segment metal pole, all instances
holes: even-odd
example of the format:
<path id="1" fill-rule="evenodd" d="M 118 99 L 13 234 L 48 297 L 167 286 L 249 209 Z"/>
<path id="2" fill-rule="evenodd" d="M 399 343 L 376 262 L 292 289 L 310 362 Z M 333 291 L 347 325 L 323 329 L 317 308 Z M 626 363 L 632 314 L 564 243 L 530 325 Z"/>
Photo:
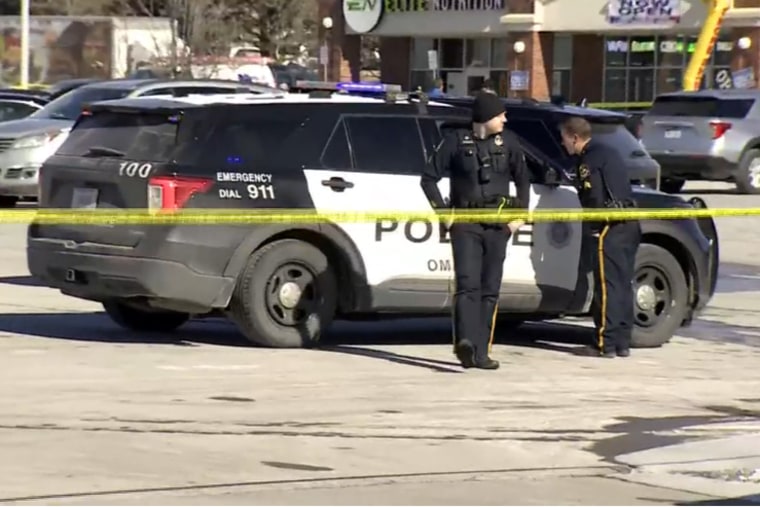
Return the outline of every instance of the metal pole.
<path id="1" fill-rule="evenodd" d="M 20 85 L 23 90 L 29 87 L 29 76 L 30 50 L 29 46 L 30 32 L 30 0 L 20 0 L 21 30 L 20 67 Z"/>

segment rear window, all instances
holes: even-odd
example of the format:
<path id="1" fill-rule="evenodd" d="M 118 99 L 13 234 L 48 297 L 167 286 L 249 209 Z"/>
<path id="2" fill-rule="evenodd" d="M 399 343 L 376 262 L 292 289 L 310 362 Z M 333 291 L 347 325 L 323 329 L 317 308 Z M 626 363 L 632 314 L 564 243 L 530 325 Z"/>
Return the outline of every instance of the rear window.
<path id="1" fill-rule="evenodd" d="M 44 108 L 33 114 L 31 117 L 45 119 L 57 119 L 75 121 L 81 112 L 85 104 L 101 101 L 118 99 L 126 97 L 132 90 L 128 89 L 108 88 L 92 88 L 87 87 L 76 89 L 61 96 L 47 104 Z"/>
<path id="2" fill-rule="evenodd" d="M 754 99 L 721 99 L 710 97 L 698 97 L 664 96 L 656 99 L 649 113 L 650 115 L 667 116 L 704 117 L 737 118 L 744 118 L 754 103 Z"/>
<path id="3" fill-rule="evenodd" d="M 172 157 L 176 143 L 178 124 L 175 118 L 165 114 L 152 114 L 120 113 L 101 111 L 89 116 L 83 116 L 56 154 L 72 156 L 113 156 L 131 160 L 155 162 L 166 162 Z"/>

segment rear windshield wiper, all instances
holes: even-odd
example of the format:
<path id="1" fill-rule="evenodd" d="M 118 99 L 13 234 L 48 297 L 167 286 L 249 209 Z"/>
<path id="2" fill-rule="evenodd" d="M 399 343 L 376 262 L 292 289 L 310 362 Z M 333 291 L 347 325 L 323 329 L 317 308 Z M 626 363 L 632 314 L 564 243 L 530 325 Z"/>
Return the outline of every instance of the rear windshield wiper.
<path id="1" fill-rule="evenodd" d="M 88 149 L 84 156 L 103 156 L 122 157 L 126 154 L 124 152 L 114 149 L 106 147 L 99 146 L 95 146 Z"/>

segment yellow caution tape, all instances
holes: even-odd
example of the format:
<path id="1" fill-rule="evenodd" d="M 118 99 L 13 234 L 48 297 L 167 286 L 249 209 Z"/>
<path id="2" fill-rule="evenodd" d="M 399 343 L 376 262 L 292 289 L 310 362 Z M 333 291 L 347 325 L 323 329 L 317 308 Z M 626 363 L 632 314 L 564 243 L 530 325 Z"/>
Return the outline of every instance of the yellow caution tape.
<path id="1" fill-rule="evenodd" d="M 397 210 L 356 212 L 262 209 L 224 210 L 184 210 L 176 212 L 159 212 L 134 209 L 116 210 L 111 209 L 93 210 L 54 209 L 36 210 L 10 210 L 0 211 L 0 224 L 20 224 L 25 223 L 70 225 L 107 225 L 128 224 L 141 225 L 160 224 L 208 225 L 219 224 L 312 224 L 333 222 L 342 223 L 371 223 L 390 220 L 403 221 L 435 221 L 452 219 L 459 222 L 508 222 L 516 220 L 531 222 L 655 220 L 675 220 L 723 217 L 760 216 L 760 208 L 669 208 L 665 209 L 622 209 L 618 210 L 600 209 L 591 210 L 573 209 L 536 210 L 528 212 L 520 210 L 507 210 L 497 213 L 493 210 L 458 210 L 454 213 L 447 211 L 442 217 L 432 211 L 414 212 Z"/>

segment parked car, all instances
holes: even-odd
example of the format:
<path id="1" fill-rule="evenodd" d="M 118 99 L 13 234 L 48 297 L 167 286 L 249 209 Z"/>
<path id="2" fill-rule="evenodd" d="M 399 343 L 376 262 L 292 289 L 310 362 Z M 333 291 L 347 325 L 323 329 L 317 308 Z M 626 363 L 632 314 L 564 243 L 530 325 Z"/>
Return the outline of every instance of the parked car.
<path id="1" fill-rule="evenodd" d="M 350 213 L 391 211 L 417 213 L 432 212 L 420 185 L 420 172 L 448 129 L 470 124 L 471 111 L 435 102 L 344 96 L 327 92 L 255 98 L 202 96 L 156 99 L 152 97 L 101 102 L 79 121 L 60 150 L 44 163 L 40 207 L 109 210 L 144 208 L 169 214 L 182 210 L 271 209 Z M 448 229 L 433 219 L 410 220 L 397 216 L 370 222 L 280 223 L 155 226 L 138 224 L 113 227 L 32 223 L 28 229 L 27 256 L 30 273 L 46 285 L 74 297 L 100 302 L 115 323 L 138 332 L 173 331 L 193 316 L 227 315 L 254 344 L 275 347 L 315 346 L 334 318 L 357 319 L 393 316 L 446 315 L 450 310 L 453 264 Z M 659 347 L 703 309 L 714 293 L 718 274 L 718 240 L 713 219 L 642 220 L 643 239 L 636 258 L 634 347 Z M 539 222 L 527 224 L 509 240 L 500 300 L 502 322 L 550 319 L 566 315 L 588 315 L 593 288 L 592 255 L 584 255 L 580 222 Z M 530 208 L 581 210 L 574 183 L 556 158 L 522 138 L 531 177 Z M 705 203 L 635 186 L 634 194 L 641 208 L 690 210 Z M 118 137 L 99 127 L 104 122 L 119 129 Z M 155 138 L 157 147 L 146 148 L 144 137 Z M 439 186 L 445 193 L 450 182 L 444 177 Z"/>
<path id="2" fill-rule="evenodd" d="M 60 81 L 50 86 L 46 91 L 48 100 L 53 100 L 72 90 L 88 84 L 103 81 L 102 79 L 92 78 L 77 78 L 73 79 L 69 79 Z"/>
<path id="3" fill-rule="evenodd" d="M 660 166 L 648 153 L 646 149 L 630 132 L 627 123 L 629 118 L 626 114 L 584 107 L 531 100 L 503 99 L 507 113 L 507 126 L 538 148 L 566 171 L 573 172 L 577 159 L 567 154 L 561 143 L 559 124 L 568 116 L 582 116 L 591 123 L 593 136 L 618 149 L 624 161 L 632 183 L 658 189 Z M 465 98 L 436 98 L 437 101 L 454 105 L 470 107 L 474 98 Z"/>
<path id="4" fill-rule="evenodd" d="M 8 121 L 21 119 L 27 117 L 33 113 L 42 109 L 42 105 L 35 101 L 24 99 L 15 99 L 3 98 L 1 93 L 0 96 L 0 123 Z"/>
<path id="5" fill-rule="evenodd" d="M 81 86 L 60 96 L 26 118 L 0 123 L 0 207 L 11 207 L 22 198 L 37 197 L 38 171 L 43 162 L 60 147 L 85 104 L 101 101 L 130 97 L 163 95 L 178 96 L 191 94 L 230 93 L 242 92 L 249 93 L 270 92 L 274 89 L 265 86 L 218 80 L 136 80 L 123 79 L 97 82 Z"/>
<path id="6" fill-rule="evenodd" d="M 760 194 L 760 100 L 760 89 L 716 90 L 689 92 L 678 92 L 663 94 L 656 98 L 652 107 L 643 117 L 642 128 L 642 140 L 647 149 L 662 167 L 662 189 L 669 192 L 679 192 L 687 180 L 733 181 L 738 192 L 745 194 Z"/>

